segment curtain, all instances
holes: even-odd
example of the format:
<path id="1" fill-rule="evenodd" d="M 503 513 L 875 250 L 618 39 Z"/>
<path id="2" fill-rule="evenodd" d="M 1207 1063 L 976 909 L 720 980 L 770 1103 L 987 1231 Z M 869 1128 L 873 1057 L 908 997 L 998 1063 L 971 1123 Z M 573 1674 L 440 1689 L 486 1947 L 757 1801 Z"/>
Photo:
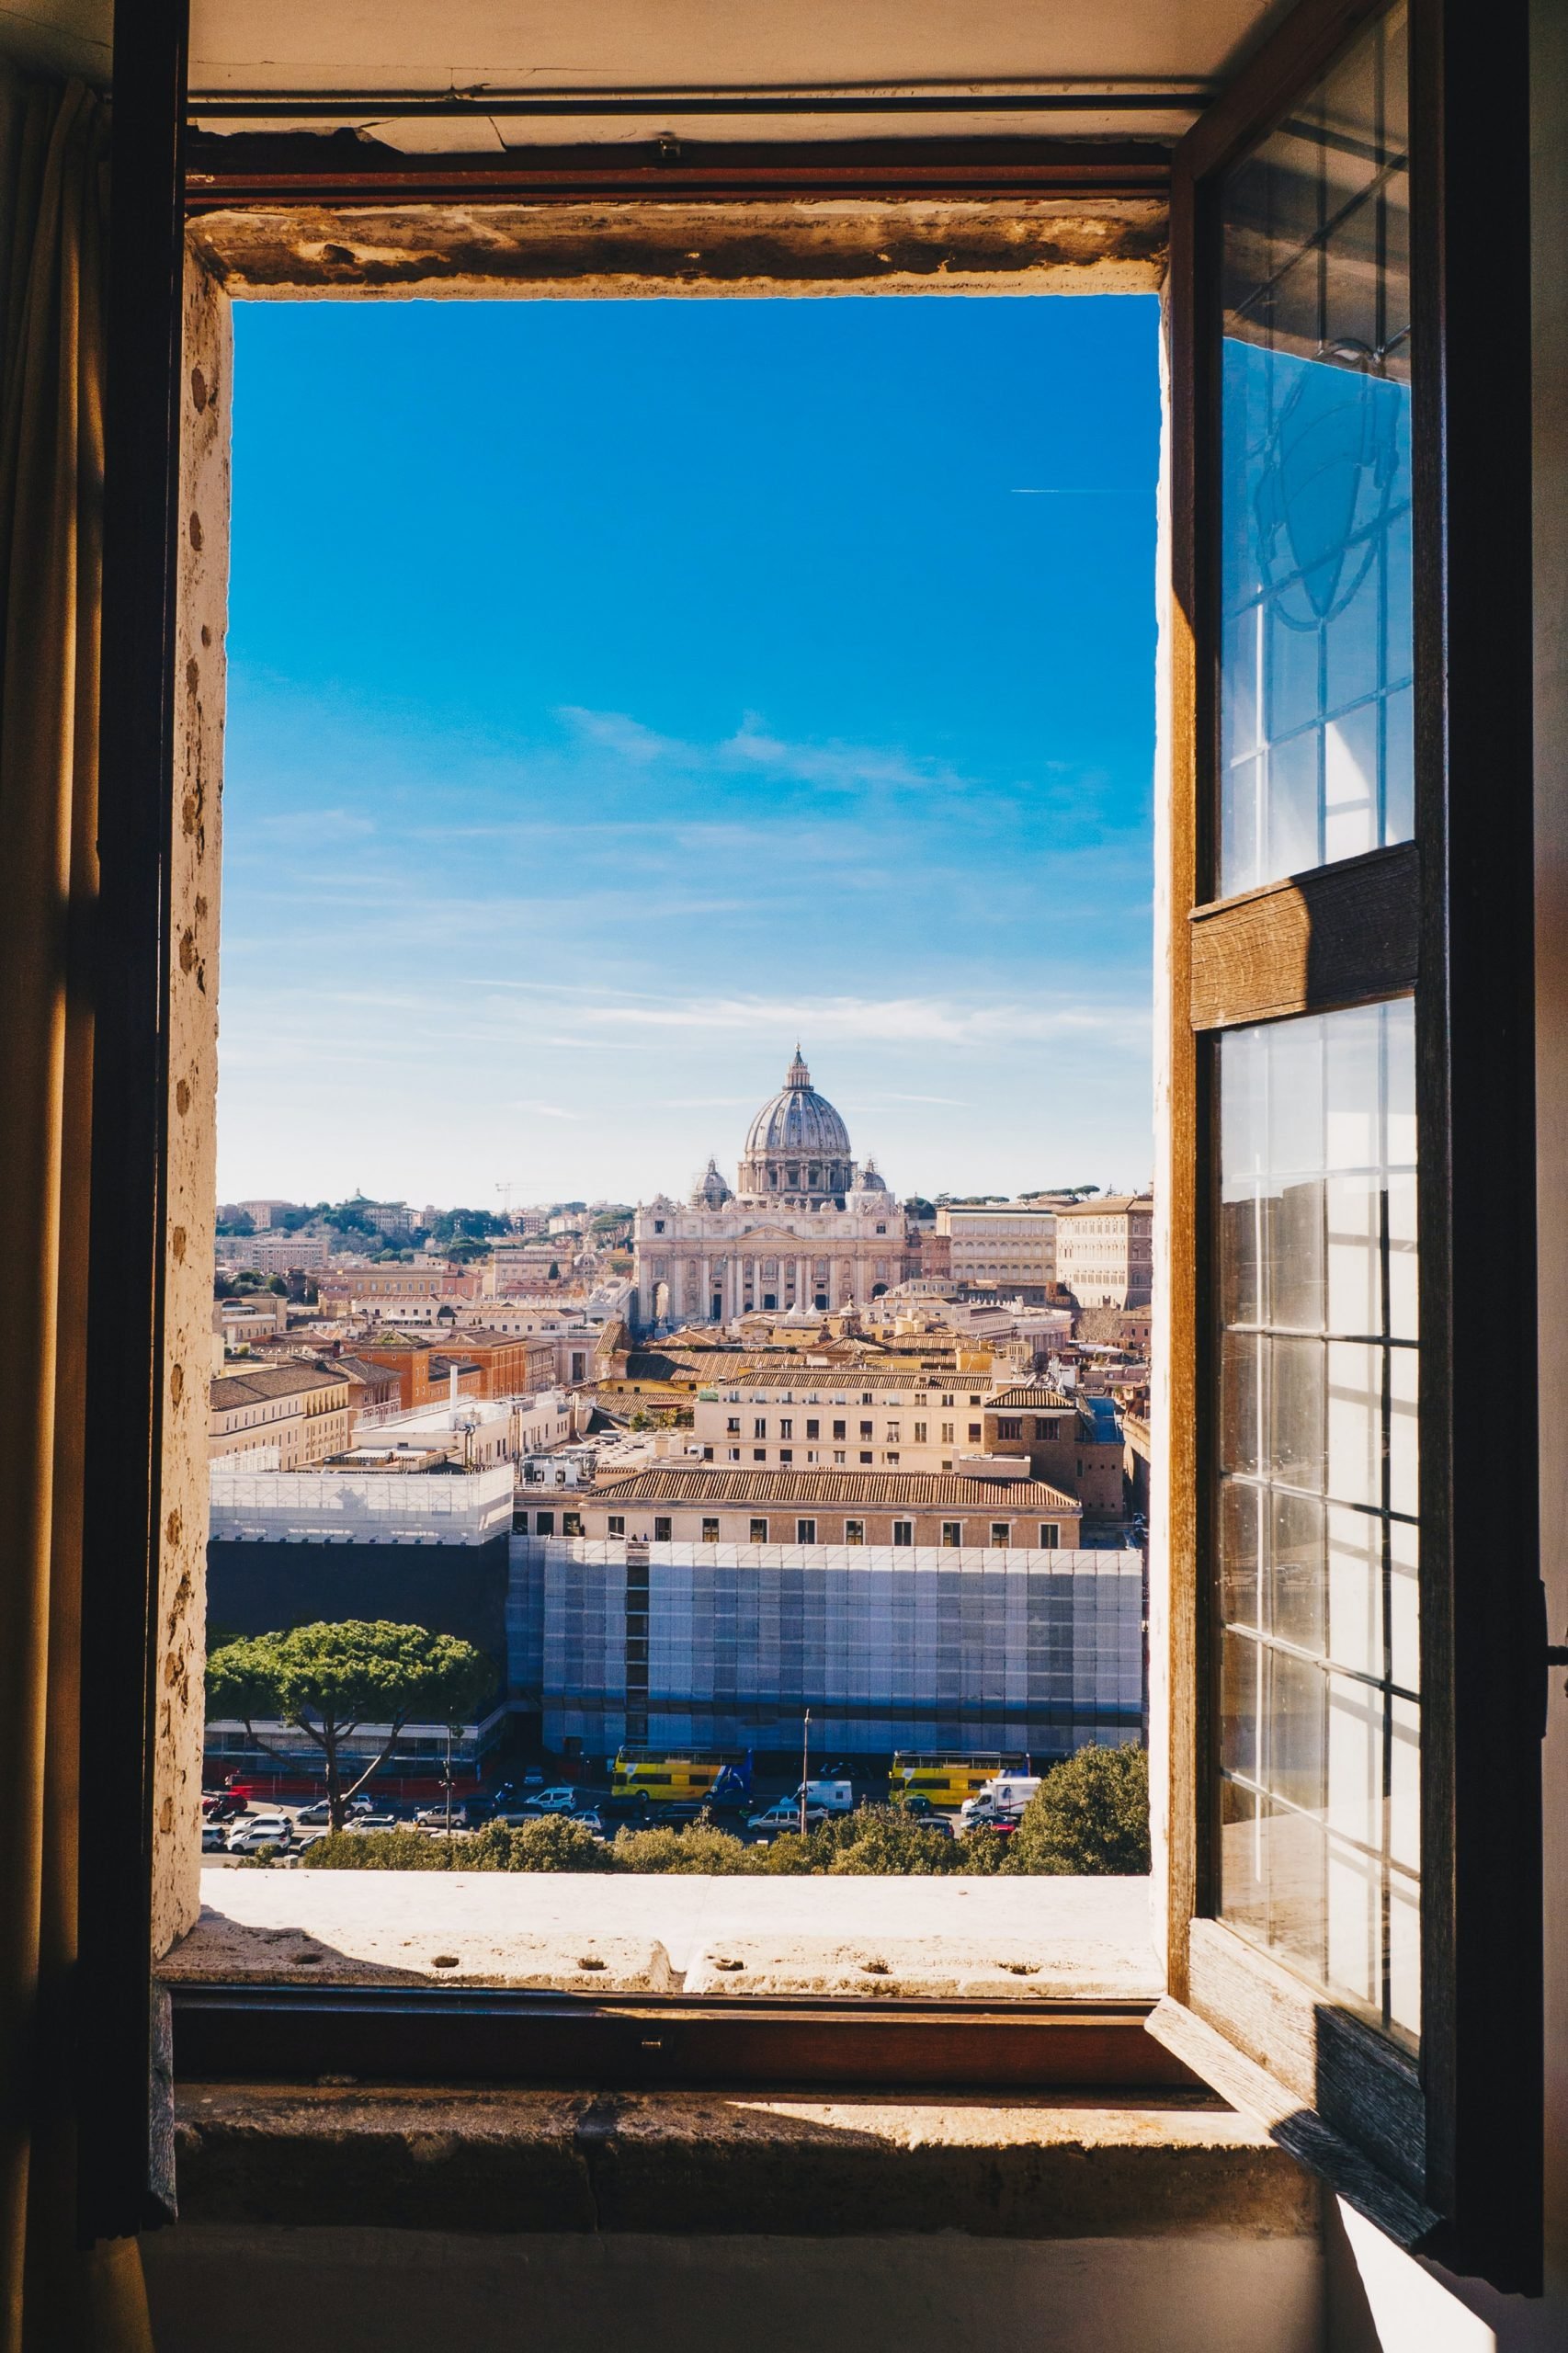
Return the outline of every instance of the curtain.
<path id="1" fill-rule="evenodd" d="M 77 2245 L 72 1972 L 75 1950 L 83 1415 L 92 1037 L 88 938 L 95 894 L 104 381 L 103 278 L 108 185 L 108 109 L 85 88 L 9 79 L 0 82 L 0 2353 L 151 2353 L 146 2306 L 135 2242 Z"/>

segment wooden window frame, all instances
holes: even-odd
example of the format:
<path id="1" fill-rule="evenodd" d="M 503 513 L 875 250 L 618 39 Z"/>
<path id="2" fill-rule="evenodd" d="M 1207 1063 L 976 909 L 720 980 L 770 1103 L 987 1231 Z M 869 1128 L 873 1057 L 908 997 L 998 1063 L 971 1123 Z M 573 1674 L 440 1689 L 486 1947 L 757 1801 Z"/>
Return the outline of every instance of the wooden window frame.
<path id="1" fill-rule="evenodd" d="M 1385 0 L 1305 0 L 1174 152 L 1169 331 L 1172 535 L 1169 1087 L 1171 1265 L 1194 1278 L 1176 1290 L 1170 1341 L 1170 1722 L 1197 1728 L 1191 1746 L 1173 1735 L 1168 1795 L 1168 1993 L 1153 2022 L 1213 2083 L 1270 2117 L 1278 2135 L 1397 2240 L 1509 2291 L 1540 2292 L 1543 2088 L 1540 1735 L 1544 1673 L 1533 1381 L 1528 1370 L 1479 1449 L 1460 1380 L 1456 1302 L 1486 1298 L 1489 1344 L 1526 1369 L 1536 1364 L 1527 17 L 1515 0 L 1481 12 L 1459 0 L 1411 0 L 1416 839 L 1218 901 L 1219 192 L 1225 172 L 1384 8 Z M 1423 2032 L 1415 2061 L 1217 1918 L 1218 1631 L 1213 1611 L 1218 1040 L 1227 1028 L 1415 994 L 1419 1177 Z"/>
<path id="2" fill-rule="evenodd" d="M 1156 2034 L 1197 2072 L 1256 2106 L 1284 2086 L 1278 2135 L 1405 2241 L 1522 2290 L 1537 2283 L 1541 2055 L 1534 1427 L 1517 1403 L 1483 1462 L 1432 1439 L 1455 1433 L 1452 1299 L 1508 1300 L 1507 1342 L 1533 1362 L 1526 70 L 1521 0 L 1415 0 L 1419 302 L 1437 328 L 1417 422 L 1417 506 L 1429 562 L 1419 602 L 1426 2029 L 1414 2094 L 1375 2038 L 1343 2037 L 1346 2082 L 1383 2084 L 1383 2111 L 1399 2131 L 1421 2114 L 1420 2198 L 1368 2154 L 1318 2073 L 1318 2024 L 1294 1983 L 1212 1919 L 1210 1842 L 1203 1797 L 1210 1700 L 1199 1455 L 1205 1349 L 1196 1308 L 1207 1287 L 1213 1007 L 1234 1020 L 1277 1017 L 1324 999 L 1325 963 L 1346 1003 L 1387 986 L 1395 954 L 1410 964 L 1408 854 L 1373 854 L 1361 873 L 1275 886 L 1248 909 L 1210 904 L 1211 635 L 1199 523 L 1213 487 L 1202 431 L 1209 190 L 1224 165 L 1374 10 L 1365 0 L 1305 0 L 1179 147 L 1170 185 L 1171 801 L 1165 881 L 1183 919 L 1172 927 L 1166 1275 L 1172 1266 L 1188 1302 L 1169 1330 L 1168 1993 Z M 99 914 L 88 1410 L 97 1431 L 86 1501 L 83 1785 L 94 1790 L 95 1836 L 82 1845 L 80 2007 L 84 2080 L 94 2086 L 80 2163 L 85 2236 L 125 2234 L 147 2220 L 151 2113 L 146 2029 L 154 1806 L 181 281 L 187 206 L 203 212 L 383 203 L 1070 195 L 1085 203 L 1156 198 L 1166 187 L 1164 155 L 1150 146 L 998 139 L 533 151 L 525 157 L 381 157 L 283 138 L 216 150 L 204 141 L 187 174 L 184 0 L 135 0 L 119 46 L 115 93 L 116 253 L 111 287 L 103 653 L 103 890 Z M 812 2064 L 806 2055 L 831 2025 L 834 2055 L 819 2079 L 889 2081 L 900 2021 L 862 2005 L 814 2009 L 787 2049 L 775 2040 L 763 2071 Z M 1096 2080 L 1172 2080 L 1155 2038 L 1142 2036 L 1141 2005 L 1094 2061 Z M 225 2032 L 298 2034 L 301 1997 L 212 1997 Z M 397 2004 L 409 2066 L 450 2071 L 439 2024 L 460 2006 Z M 1038 2040 L 991 2077 L 1020 2086 L 1073 2078 Z M 687 2046 L 747 2026 L 731 2006 L 682 2029 Z M 1501 1556 L 1520 1567 L 1500 1581 L 1449 1567 Z M 556 2005 L 547 2038 L 607 2006 Z M 1488 790 L 1449 800 L 1446 778 L 1485 775 Z M 1267 967 L 1268 995 L 1236 994 L 1233 977 Z M 983 2065 L 976 2055 L 944 2060 L 929 2081 Z M 486 1999 L 472 2032 L 492 2034 L 485 2014 L 533 2006 Z M 1312 2057 L 1311 2098 L 1290 2089 L 1292 2068 Z M 369 2016 L 375 1995 L 345 1994 L 340 2013 Z M 1383 908 L 1388 938 L 1368 943 L 1369 909 Z M 386 2071 L 386 2004 L 370 2043 Z"/>

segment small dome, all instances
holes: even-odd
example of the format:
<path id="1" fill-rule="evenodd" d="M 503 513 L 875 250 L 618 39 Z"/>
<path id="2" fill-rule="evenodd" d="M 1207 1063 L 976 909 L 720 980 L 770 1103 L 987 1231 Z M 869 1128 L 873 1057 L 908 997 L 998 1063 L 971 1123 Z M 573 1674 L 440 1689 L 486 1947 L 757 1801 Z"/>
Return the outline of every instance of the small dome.
<path id="1" fill-rule="evenodd" d="M 721 1208 L 734 1197 L 720 1173 L 715 1159 L 710 1155 L 704 1172 L 694 1183 L 690 1198 L 692 1207 Z"/>
<path id="2" fill-rule="evenodd" d="M 865 1192 L 875 1192 L 887 1193 L 889 1188 L 877 1169 L 875 1160 L 869 1157 L 860 1176 L 858 1190 Z"/>

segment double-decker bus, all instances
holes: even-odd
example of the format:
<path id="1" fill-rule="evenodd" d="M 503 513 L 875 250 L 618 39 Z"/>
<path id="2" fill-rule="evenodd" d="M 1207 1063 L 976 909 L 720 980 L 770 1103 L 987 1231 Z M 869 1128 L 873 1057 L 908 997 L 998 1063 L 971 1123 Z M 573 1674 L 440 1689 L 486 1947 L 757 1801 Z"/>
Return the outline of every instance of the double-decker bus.
<path id="1" fill-rule="evenodd" d="M 1028 1761 L 1023 1754 L 941 1752 L 936 1753 L 895 1752 L 890 1777 L 890 1802 L 898 1806 L 912 1799 L 922 1800 L 942 1812 L 955 1812 L 1001 1773 L 1026 1771 Z"/>

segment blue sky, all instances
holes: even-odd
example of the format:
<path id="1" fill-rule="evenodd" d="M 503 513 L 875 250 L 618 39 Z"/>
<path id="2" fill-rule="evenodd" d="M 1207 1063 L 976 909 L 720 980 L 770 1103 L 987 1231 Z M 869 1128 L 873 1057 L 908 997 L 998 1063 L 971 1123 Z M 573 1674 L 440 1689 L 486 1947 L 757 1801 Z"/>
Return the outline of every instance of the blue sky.
<path id="1" fill-rule="evenodd" d="M 899 1192 L 1146 1182 L 1151 1164 L 1150 983 L 1157 399 L 1155 301 L 1108 297 L 249 304 L 236 308 L 234 499 L 221 993 L 221 1196 L 371 1194 L 488 1206 L 504 1180 L 524 1199 L 642 1197 L 683 1187 L 711 1151 L 731 1176 L 750 1113 L 778 1084 L 798 1037 L 818 1084 Z"/>

